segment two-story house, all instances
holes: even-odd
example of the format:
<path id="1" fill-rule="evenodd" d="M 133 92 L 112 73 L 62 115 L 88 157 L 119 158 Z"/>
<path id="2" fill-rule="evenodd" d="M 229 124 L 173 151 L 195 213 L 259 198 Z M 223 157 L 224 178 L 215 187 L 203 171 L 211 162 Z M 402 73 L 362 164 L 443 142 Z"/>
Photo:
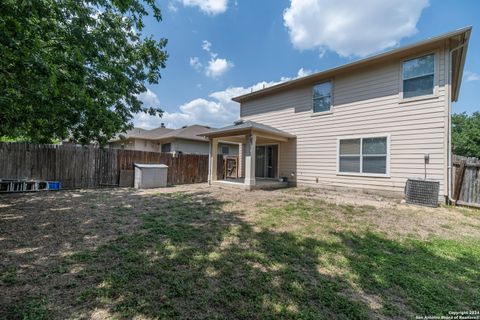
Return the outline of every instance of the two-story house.
<path id="1" fill-rule="evenodd" d="M 240 106 L 241 121 L 237 121 L 234 125 L 205 133 L 210 141 L 210 154 L 215 154 L 219 141 L 239 142 L 241 155 L 240 174 L 243 178 L 236 181 L 238 185 L 250 189 L 258 187 L 260 181 L 285 177 L 292 185 L 354 188 L 402 194 L 407 179 L 411 177 L 426 177 L 440 182 L 439 199 L 444 200 L 450 195 L 452 176 L 451 143 L 451 106 L 458 98 L 471 27 L 459 30 L 324 71 L 233 98 Z M 210 169 L 209 183 L 223 182 L 217 181 L 216 170 Z M 210 168 L 216 168 L 216 157 L 210 157 Z"/>

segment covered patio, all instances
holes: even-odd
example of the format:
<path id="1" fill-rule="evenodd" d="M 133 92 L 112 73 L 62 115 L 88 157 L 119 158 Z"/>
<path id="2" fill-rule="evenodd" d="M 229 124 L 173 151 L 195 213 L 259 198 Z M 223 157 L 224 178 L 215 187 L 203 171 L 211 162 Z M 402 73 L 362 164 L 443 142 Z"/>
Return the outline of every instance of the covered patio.
<path id="1" fill-rule="evenodd" d="M 208 138 L 210 143 L 209 152 L 209 167 L 208 180 L 209 184 L 222 184 L 242 188 L 247 190 L 262 189 L 272 189 L 286 187 L 289 185 L 290 176 L 295 173 L 287 171 L 287 166 L 283 166 L 282 155 L 286 154 L 291 148 L 292 141 L 295 140 L 295 136 L 286 132 L 273 127 L 251 121 L 245 121 L 239 120 L 232 125 L 209 132 L 201 135 Z M 218 144 L 222 142 L 235 143 L 239 144 L 239 154 L 237 168 L 238 172 L 237 177 L 230 179 L 226 177 L 218 177 L 217 168 L 218 164 L 217 161 Z"/>

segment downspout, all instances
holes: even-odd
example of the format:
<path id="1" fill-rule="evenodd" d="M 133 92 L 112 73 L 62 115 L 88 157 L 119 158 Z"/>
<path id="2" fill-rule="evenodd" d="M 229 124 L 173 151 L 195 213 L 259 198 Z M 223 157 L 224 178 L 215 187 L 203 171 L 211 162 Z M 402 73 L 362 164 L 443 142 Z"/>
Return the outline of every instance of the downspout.
<path id="1" fill-rule="evenodd" d="M 447 172 L 448 184 L 447 182 L 448 188 L 448 201 L 451 203 L 455 203 L 456 201 L 452 199 L 452 190 L 453 186 L 452 184 L 453 180 L 452 177 L 453 173 L 452 158 L 452 142 L 451 144 L 452 136 L 451 122 L 452 112 L 452 88 L 453 90 L 452 81 L 452 58 L 454 51 L 461 49 L 466 47 L 467 42 L 464 40 L 462 44 L 450 50 L 449 59 L 449 83 L 448 81 L 450 87 L 448 91 L 448 122 L 447 126 L 448 138 L 448 161 Z"/>

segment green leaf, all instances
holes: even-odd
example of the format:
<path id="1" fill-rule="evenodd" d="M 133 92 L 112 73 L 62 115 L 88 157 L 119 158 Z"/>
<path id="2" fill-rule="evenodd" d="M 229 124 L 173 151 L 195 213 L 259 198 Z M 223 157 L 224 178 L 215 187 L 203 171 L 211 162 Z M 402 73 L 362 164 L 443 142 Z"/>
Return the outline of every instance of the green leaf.
<path id="1" fill-rule="evenodd" d="M 84 1 L 70 0 L 33 0 L 27 1 L 5 0 L 0 3 L 0 137 L 21 138 L 36 142 L 48 142 L 69 137 L 84 144 L 95 142 L 103 144 L 118 133 L 130 128 L 134 114 L 141 112 L 158 115 L 163 114 L 158 105 L 153 108 L 143 108 L 137 95 L 146 91 L 145 83 L 157 83 L 161 77 L 160 70 L 164 68 L 168 55 L 165 50 L 167 39 L 156 40 L 142 34 L 143 18 L 152 11 L 157 21 L 161 21 L 161 11 L 153 0 L 88 0 Z"/>

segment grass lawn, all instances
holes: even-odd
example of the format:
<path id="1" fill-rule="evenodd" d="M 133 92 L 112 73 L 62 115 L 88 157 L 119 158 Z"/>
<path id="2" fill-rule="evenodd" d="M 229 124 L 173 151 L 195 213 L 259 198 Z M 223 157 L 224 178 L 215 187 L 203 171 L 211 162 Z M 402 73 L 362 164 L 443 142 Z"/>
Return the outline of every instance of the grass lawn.
<path id="1" fill-rule="evenodd" d="M 280 191 L 247 193 L 198 185 L 156 191 L 140 192 L 127 189 L 65 192 L 45 196 L 23 195 L 0 198 L 1 281 L 0 318 L 25 319 L 77 318 L 194 319 L 330 319 L 413 318 L 417 315 L 447 315 L 451 311 L 480 310 L 480 211 L 458 208 L 431 209 L 404 205 L 391 200 L 362 195 L 344 199 L 337 194 L 298 189 Z"/>

